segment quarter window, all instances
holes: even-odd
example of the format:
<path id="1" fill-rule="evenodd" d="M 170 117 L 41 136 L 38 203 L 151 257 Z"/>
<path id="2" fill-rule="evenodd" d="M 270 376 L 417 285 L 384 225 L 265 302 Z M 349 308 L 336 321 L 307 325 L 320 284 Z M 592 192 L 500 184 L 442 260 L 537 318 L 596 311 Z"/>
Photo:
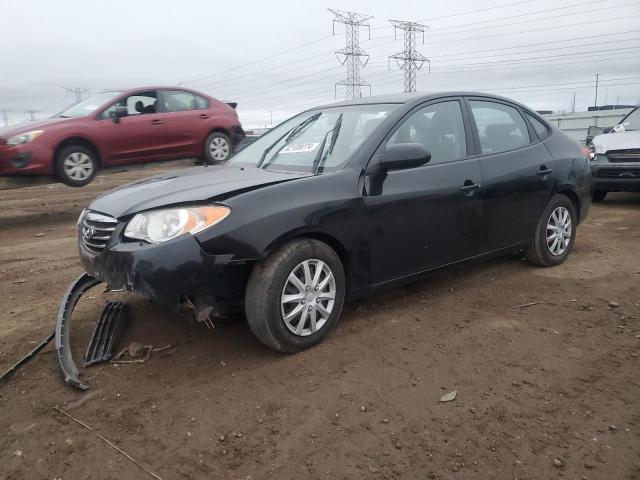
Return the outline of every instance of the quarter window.
<path id="1" fill-rule="evenodd" d="M 478 131 L 481 149 L 483 154 L 488 154 L 511 150 L 525 146 L 530 143 L 530 139 L 526 124 L 522 116 L 516 108 L 500 103 L 485 101 L 479 101 L 471 100 L 470 104 Z"/>
<path id="2" fill-rule="evenodd" d="M 525 111 L 525 113 L 538 137 L 538 138 L 542 140 L 548 136 L 548 128 L 541 121 L 531 114 Z"/>
<path id="3" fill-rule="evenodd" d="M 405 120 L 389 140 L 388 145 L 400 143 L 421 143 L 431 154 L 431 163 L 443 163 L 463 158 L 467 155 L 464 125 L 461 109 L 458 101 L 446 101 L 427 106 L 422 108 Z"/>
<path id="4" fill-rule="evenodd" d="M 205 109 L 209 108 L 209 101 L 205 98 L 198 95 L 194 95 L 195 103 L 195 108 L 199 110 Z"/>

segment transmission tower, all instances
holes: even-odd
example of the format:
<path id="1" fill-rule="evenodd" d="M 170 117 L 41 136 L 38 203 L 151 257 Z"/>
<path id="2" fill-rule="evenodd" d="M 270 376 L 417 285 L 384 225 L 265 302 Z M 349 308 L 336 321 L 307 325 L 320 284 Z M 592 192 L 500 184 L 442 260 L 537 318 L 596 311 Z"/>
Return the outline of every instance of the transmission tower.
<path id="1" fill-rule="evenodd" d="M 371 85 L 360 78 L 360 69 L 368 63 L 369 55 L 359 46 L 360 30 L 363 26 L 369 29 L 369 39 L 370 37 L 370 27 L 367 21 L 374 17 L 368 15 L 352 12 L 343 11 L 334 9 L 327 9 L 336 16 L 333 20 L 333 32 L 335 35 L 335 24 L 340 23 L 345 25 L 345 37 L 346 39 L 345 48 L 335 52 L 339 62 L 347 67 L 347 78 L 335 84 L 335 94 L 337 97 L 337 87 L 340 85 L 346 87 L 346 99 L 362 98 L 362 87 L 369 87 L 371 94 Z"/>
<path id="2" fill-rule="evenodd" d="M 76 104 L 80 102 L 84 99 L 84 95 L 90 93 L 90 89 L 88 88 L 75 87 L 71 88 L 67 87 L 63 87 L 66 93 L 67 98 L 70 94 L 74 96 L 74 100 L 73 104 Z"/>
<path id="3" fill-rule="evenodd" d="M 9 110 L 7 109 L 1 109 L 0 111 L 1 117 L 2 115 L 3 126 L 6 127 L 9 125 L 8 118 L 8 114 Z"/>
<path id="4" fill-rule="evenodd" d="M 36 121 L 37 119 L 37 114 L 41 111 L 37 110 L 29 109 L 31 110 L 25 110 L 25 114 L 29 116 L 28 120 L 27 118 L 26 120 L 31 121 Z"/>
<path id="5" fill-rule="evenodd" d="M 421 32 L 423 37 L 423 45 L 424 43 L 424 32 L 427 26 L 414 22 L 395 20 L 389 20 L 394 27 L 394 33 L 399 29 L 403 31 L 404 41 L 404 51 L 390 56 L 389 60 L 394 59 L 398 65 L 404 72 L 404 92 L 411 92 L 416 91 L 416 72 L 422 68 L 426 62 L 429 66 L 430 71 L 430 61 L 424 56 L 416 50 L 416 33 Z"/>

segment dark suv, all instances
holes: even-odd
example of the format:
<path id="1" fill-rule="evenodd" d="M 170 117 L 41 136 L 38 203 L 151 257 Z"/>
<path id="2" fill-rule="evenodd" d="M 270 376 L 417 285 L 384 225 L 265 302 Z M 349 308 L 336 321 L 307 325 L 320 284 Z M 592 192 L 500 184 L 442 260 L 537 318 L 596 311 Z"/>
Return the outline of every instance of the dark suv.
<path id="1" fill-rule="evenodd" d="M 104 91 L 71 107 L 49 119 L 0 129 L 0 175 L 7 176 L 32 175 L 54 175 L 61 181 L 71 186 L 84 186 L 91 181 L 100 167 L 112 166 L 189 157 L 198 157 L 208 163 L 224 161 L 232 154 L 235 146 L 245 137 L 233 104 L 227 104 L 199 92 L 178 87 L 146 87 L 125 91 Z"/>

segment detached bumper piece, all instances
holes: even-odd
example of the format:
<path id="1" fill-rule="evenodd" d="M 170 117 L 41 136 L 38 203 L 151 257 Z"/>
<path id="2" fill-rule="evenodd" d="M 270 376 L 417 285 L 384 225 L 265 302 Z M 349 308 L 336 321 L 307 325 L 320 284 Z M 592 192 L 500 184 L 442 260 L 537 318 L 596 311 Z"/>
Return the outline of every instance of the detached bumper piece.
<path id="1" fill-rule="evenodd" d="M 125 305 L 121 302 L 108 302 L 104 309 L 93 333 L 86 352 L 84 360 L 84 368 L 95 364 L 109 361 L 113 356 L 113 352 L 114 344 L 122 330 L 123 324 L 122 313 Z"/>
<path id="2" fill-rule="evenodd" d="M 38 344 L 35 348 L 2 374 L 0 377 L 0 384 L 6 383 L 14 376 L 18 369 L 35 357 L 38 353 L 48 345 L 50 341 L 54 338 L 55 332 L 51 332 L 40 344 Z"/>
<path id="3" fill-rule="evenodd" d="M 71 283 L 67 292 L 63 297 L 59 308 L 55 331 L 55 348 L 57 357 L 63 378 L 65 382 L 74 387 L 85 391 L 89 386 L 81 382 L 79 378 L 79 372 L 74 362 L 71 351 L 70 344 L 70 322 L 72 313 L 80 297 L 88 290 L 101 282 L 88 274 L 84 273 Z"/>

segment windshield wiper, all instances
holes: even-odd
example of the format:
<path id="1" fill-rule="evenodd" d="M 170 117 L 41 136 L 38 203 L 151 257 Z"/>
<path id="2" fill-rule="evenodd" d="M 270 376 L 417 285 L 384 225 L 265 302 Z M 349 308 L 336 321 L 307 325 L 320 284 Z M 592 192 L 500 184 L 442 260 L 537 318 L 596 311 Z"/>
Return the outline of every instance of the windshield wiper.
<path id="1" fill-rule="evenodd" d="M 274 142 L 264 150 L 262 155 L 256 167 L 261 169 L 269 152 L 286 137 L 283 147 L 300 134 L 303 130 L 306 127 L 317 120 L 320 116 L 322 112 L 317 112 L 317 113 L 304 120 L 304 121 L 288 130 L 282 135 Z M 271 162 L 267 162 L 266 167 Z"/>
<path id="2" fill-rule="evenodd" d="M 313 162 L 312 171 L 314 173 L 320 172 L 323 168 L 325 163 L 327 159 L 333 152 L 334 147 L 338 138 L 342 123 L 343 114 L 341 113 L 335 123 L 333 128 L 326 133 L 324 137 L 318 152 Z M 323 154 L 327 138 L 330 133 L 332 134 L 331 140 L 329 147 L 324 155 Z"/>

